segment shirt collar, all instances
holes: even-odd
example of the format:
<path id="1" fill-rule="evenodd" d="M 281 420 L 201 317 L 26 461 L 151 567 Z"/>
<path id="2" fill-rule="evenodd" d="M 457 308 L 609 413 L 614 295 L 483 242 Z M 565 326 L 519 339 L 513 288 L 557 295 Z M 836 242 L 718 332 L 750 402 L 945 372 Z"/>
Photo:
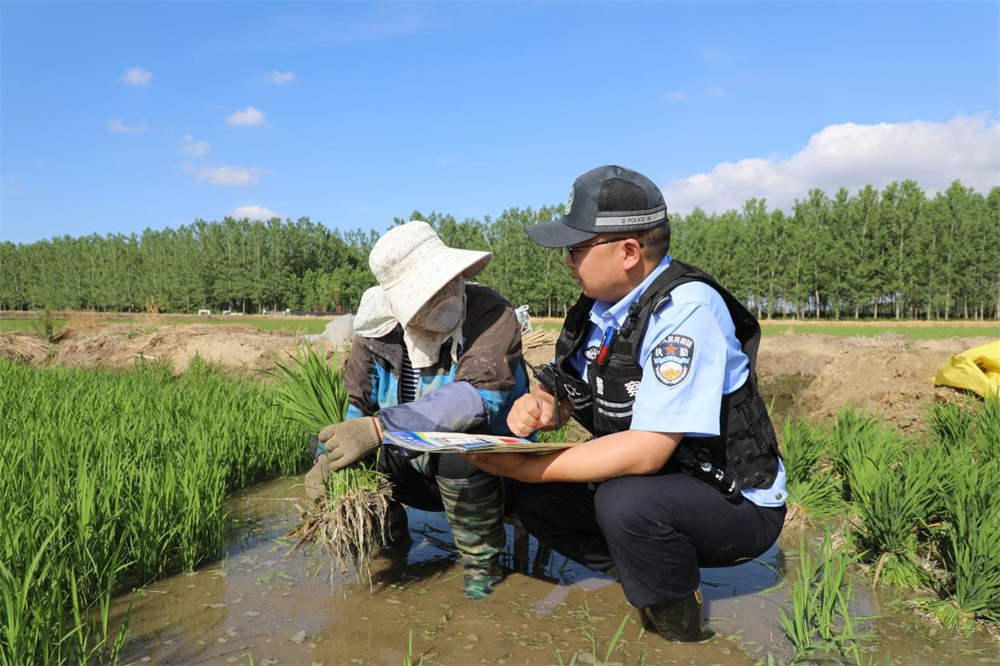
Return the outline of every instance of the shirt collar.
<path id="1" fill-rule="evenodd" d="M 666 255 L 661 261 L 642 282 L 618 302 L 613 303 L 606 301 L 595 301 L 590 312 L 590 321 L 604 329 L 610 324 L 617 328 L 621 328 L 627 317 L 630 307 L 652 283 L 656 278 L 668 268 L 671 262 L 671 255 Z"/>

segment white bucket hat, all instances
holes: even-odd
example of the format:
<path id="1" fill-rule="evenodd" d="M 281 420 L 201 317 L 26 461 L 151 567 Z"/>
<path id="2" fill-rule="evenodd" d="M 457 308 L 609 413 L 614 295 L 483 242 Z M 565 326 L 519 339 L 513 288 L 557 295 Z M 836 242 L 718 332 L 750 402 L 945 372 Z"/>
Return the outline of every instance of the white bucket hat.
<path id="1" fill-rule="evenodd" d="M 385 232 L 374 245 L 369 256 L 370 267 L 395 318 L 404 328 L 432 297 L 446 285 L 460 275 L 467 279 L 477 276 L 492 260 L 493 253 L 452 248 L 444 244 L 433 228 L 424 221 L 411 221 Z M 377 302 L 375 294 L 365 297 Z"/>

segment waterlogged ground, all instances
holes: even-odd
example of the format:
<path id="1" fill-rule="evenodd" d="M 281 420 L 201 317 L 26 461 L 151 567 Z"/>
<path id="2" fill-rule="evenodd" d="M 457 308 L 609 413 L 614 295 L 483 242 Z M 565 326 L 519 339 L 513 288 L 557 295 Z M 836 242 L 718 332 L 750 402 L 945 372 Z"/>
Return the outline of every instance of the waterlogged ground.
<path id="1" fill-rule="evenodd" d="M 294 501 L 301 496 L 300 478 L 292 478 L 256 487 L 232 499 L 228 505 L 233 527 L 221 562 L 153 584 L 135 596 L 124 660 L 131 663 L 288 664 L 403 664 L 409 651 L 415 664 L 526 664 L 589 664 L 617 664 L 729 664 L 755 664 L 769 654 L 782 661 L 792 658 L 790 644 L 783 638 L 777 610 L 789 606 L 788 592 L 797 564 L 796 553 L 800 536 L 816 536 L 789 532 L 758 561 L 727 569 L 706 569 L 702 572 L 707 611 L 719 637 L 699 645 L 668 644 L 654 634 L 644 633 L 616 583 L 555 556 L 524 573 L 524 564 L 507 558 L 508 577 L 487 600 L 472 602 L 461 596 L 462 575 L 441 516 L 411 510 L 409 527 L 415 543 L 408 551 L 388 553 L 372 562 L 372 586 L 351 572 L 343 576 L 315 563 L 307 552 L 286 557 L 290 544 L 281 537 L 298 521 Z M 923 621 L 905 604 L 878 596 L 862 583 L 854 587 L 856 615 L 882 614 L 864 625 L 873 636 L 875 663 L 883 663 L 889 653 L 896 664 L 959 664 L 1000 663 L 1000 643 L 983 634 L 969 639 Z M 606 651 L 623 620 L 626 626 L 610 657 Z M 131 598 L 119 598 L 114 615 L 119 621 Z M 530 560 L 537 554 L 533 539 Z"/>

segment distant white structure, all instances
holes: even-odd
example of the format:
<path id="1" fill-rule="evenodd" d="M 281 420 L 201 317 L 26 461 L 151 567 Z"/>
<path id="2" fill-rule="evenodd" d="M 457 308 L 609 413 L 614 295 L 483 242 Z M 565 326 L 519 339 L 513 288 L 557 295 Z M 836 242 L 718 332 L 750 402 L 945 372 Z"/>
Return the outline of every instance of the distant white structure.
<path id="1" fill-rule="evenodd" d="M 199 309 L 198 314 L 199 316 L 204 315 L 211 316 L 211 310 L 209 309 Z"/>

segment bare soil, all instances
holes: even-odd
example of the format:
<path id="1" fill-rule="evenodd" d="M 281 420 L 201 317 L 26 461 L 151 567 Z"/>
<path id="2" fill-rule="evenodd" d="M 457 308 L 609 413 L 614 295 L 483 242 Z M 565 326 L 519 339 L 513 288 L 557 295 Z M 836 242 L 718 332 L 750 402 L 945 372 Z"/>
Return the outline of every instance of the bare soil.
<path id="1" fill-rule="evenodd" d="M 932 379 L 937 368 L 953 354 L 997 339 L 991 336 L 914 340 L 892 334 L 878 337 L 834 337 L 826 335 L 786 334 L 762 338 L 757 367 L 765 388 L 777 378 L 798 378 L 795 391 L 787 396 L 791 403 L 783 410 L 822 423 L 847 404 L 881 415 L 883 420 L 905 430 L 918 423 L 923 409 L 933 398 L 948 399 L 960 393 L 949 388 L 933 386 Z M 54 343 L 43 342 L 35 333 L 0 332 L 0 356 L 36 365 L 59 364 L 68 366 L 130 368 L 142 360 L 166 363 L 179 373 L 184 371 L 196 356 L 238 374 L 258 374 L 295 353 L 297 334 L 286 330 L 264 331 L 248 324 L 155 325 L 149 321 L 123 324 L 110 324 L 92 320 L 72 322 Z M 555 332 L 536 330 L 525 337 L 525 358 L 532 364 L 544 363 L 553 357 Z"/>

